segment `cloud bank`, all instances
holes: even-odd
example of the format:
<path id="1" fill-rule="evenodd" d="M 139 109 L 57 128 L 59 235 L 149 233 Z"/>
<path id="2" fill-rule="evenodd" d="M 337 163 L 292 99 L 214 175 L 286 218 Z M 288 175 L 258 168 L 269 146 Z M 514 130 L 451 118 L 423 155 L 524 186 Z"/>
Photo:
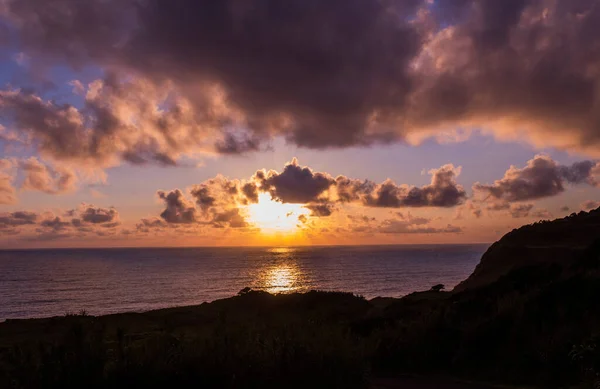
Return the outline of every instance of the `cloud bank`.
<path id="1" fill-rule="evenodd" d="M 521 0 L 511 1 L 451 0 L 447 1 L 333 0 L 329 1 L 227 0 L 88 0 L 7 0 L 2 3 L 2 18 L 18 38 L 11 42 L 35 64 L 68 64 L 76 69 L 88 64 L 101 67 L 107 76 L 88 85 L 73 83 L 75 92 L 83 95 L 83 106 L 54 102 L 26 89 L 6 89 L 0 92 L 0 113 L 11 119 L 10 128 L 30 137 L 43 156 L 107 167 L 121 162 L 175 165 L 182 156 L 200 153 L 242 153 L 263 148 L 276 135 L 298 146 L 321 149 L 397 141 L 416 142 L 458 128 L 482 128 L 503 139 L 524 138 L 534 144 L 600 156 L 599 62 L 598 49 L 600 10 L 595 0 Z M 415 202 L 424 201 L 417 192 Z"/>
<path id="2" fill-rule="evenodd" d="M 233 180 L 219 175 L 187 189 L 188 197 L 182 190 L 160 191 L 157 194 L 166 207 L 160 215 L 161 219 L 170 224 L 202 224 L 216 227 L 249 228 L 244 207 L 257 202 L 259 193 L 267 193 L 273 201 L 285 204 L 301 204 L 310 211 L 310 216 L 315 218 L 328 217 L 340 206 L 349 203 L 372 208 L 388 208 L 453 207 L 463 203 L 467 197 L 466 190 L 455 181 L 461 170 L 450 164 L 431 170 L 432 179 L 430 184 L 420 187 L 405 185 L 398 185 L 389 179 L 380 184 L 369 181 L 362 181 L 342 176 L 334 177 L 326 172 L 316 172 L 309 167 L 301 165 L 295 157 L 284 168 L 282 172 L 262 169 L 246 180 Z M 305 215 L 301 221 L 306 222 Z"/>
<path id="3" fill-rule="evenodd" d="M 21 239 L 33 241 L 40 241 L 75 238 L 114 236 L 122 232 L 118 227 L 122 226 L 118 211 L 114 208 L 102 208 L 87 204 L 81 204 L 79 207 L 58 215 L 51 212 L 39 212 L 21 211 L 0 213 L 0 235 L 7 236 L 17 236 Z"/>
<path id="4" fill-rule="evenodd" d="M 509 202 L 515 202 L 533 200 L 557 195 L 565 191 L 566 184 L 585 184 L 594 186 L 598 184 L 597 175 L 600 165 L 592 161 L 581 161 L 569 166 L 560 165 L 549 157 L 544 155 L 538 155 L 529 160 L 524 168 L 512 166 L 507 170 L 503 178 L 496 181 L 492 184 L 483 184 L 477 183 L 473 186 L 473 190 L 482 194 L 485 198 Z"/>

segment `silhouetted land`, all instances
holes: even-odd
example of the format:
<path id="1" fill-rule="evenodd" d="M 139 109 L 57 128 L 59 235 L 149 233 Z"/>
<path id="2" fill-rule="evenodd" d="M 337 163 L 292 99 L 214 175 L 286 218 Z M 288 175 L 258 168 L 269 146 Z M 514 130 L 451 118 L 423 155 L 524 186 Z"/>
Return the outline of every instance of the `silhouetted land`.
<path id="1" fill-rule="evenodd" d="M 472 276 L 451 293 L 435 290 L 415 293 L 400 299 L 379 298 L 368 301 L 352 294 L 319 292 L 274 296 L 264 292 L 245 290 L 239 296 L 191 307 L 167 309 L 138 314 L 132 313 L 95 317 L 83 314 L 47 319 L 13 320 L 0 324 L 0 388 L 160 388 L 164 387 L 241 388 L 475 388 L 482 386 L 453 383 L 449 378 L 523 386 L 558 387 L 598 387 L 600 366 L 600 274 L 600 215 L 598 210 L 551 222 L 543 222 L 511 232 L 490 248 Z M 427 379 L 401 378 L 405 375 L 436 377 Z"/>

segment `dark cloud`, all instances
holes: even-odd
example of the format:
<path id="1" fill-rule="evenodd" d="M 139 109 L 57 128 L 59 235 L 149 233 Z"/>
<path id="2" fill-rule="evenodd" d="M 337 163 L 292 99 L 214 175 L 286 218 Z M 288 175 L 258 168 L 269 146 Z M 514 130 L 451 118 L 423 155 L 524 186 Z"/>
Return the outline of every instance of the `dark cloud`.
<path id="1" fill-rule="evenodd" d="M 176 161 L 181 154 L 205 150 L 231 154 L 257 149 L 273 135 L 281 135 L 297 145 L 316 148 L 339 147 L 402 140 L 413 142 L 455 126 L 489 129 L 501 137 L 524 136 L 536 144 L 600 154 L 597 80 L 600 9 L 594 0 L 429 1 L 339 0 L 289 0 L 283 4 L 277 0 L 180 0 L 88 0 L 83 6 L 80 0 L 6 0 L 6 18 L 17 36 L 21 50 L 39 64 L 69 63 L 80 67 L 88 62 L 128 75 L 126 82 L 105 81 L 88 89 L 83 111 L 22 92 L 6 91 L 0 96 L 0 110 L 14 118 L 18 127 L 36 137 L 43 152 L 62 158 L 89 160 L 106 164 L 122 158 L 132 161 Z"/>
<path id="2" fill-rule="evenodd" d="M 244 217 L 240 212 L 239 208 L 233 208 L 228 210 L 220 212 L 216 212 L 213 216 L 211 222 L 212 225 L 217 228 L 222 228 L 226 227 L 235 228 L 244 228 L 249 226 Z"/>
<path id="3" fill-rule="evenodd" d="M 33 212 L 21 211 L 16 212 L 0 214 L 0 230 L 9 229 L 12 227 L 15 227 L 27 225 L 35 225 L 38 219 L 38 214 Z"/>
<path id="4" fill-rule="evenodd" d="M 559 166 L 558 168 L 560 176 L 567 182 L 572 184 L 576 184 L 587 183 L 594 184 L 594 178 L 592 175 L 593 170 L 597 163 L 587 160 L 589 161 L 583 161 L 577 162 L 569 166 Z"/>
<path id="5" fill-rule="evenodd" d="M 83 203 L 80 207 L 64 212 L 60 216 L 47 212 L 39 213 L 24 211 L 0 214 L 0 235 L 20 235 L 20 239 L 31 241 L 43 241 L 73 238 L 83 238 L 93 236 L 114 236 L 119 230 L 117 229 L 121 224 L 117 210 L 113 208 L 99 208 Z"/>
<path id="6" fill-rule="evenodd" d="M 332 204 L 309 204 L 304 207 L 311 211 L 311 216 L 318 217 L 326 217 L 330 216 L 333 212 L 334 209 Z"/>
<path id="7" fill-rule="evenodd" d="M 71 222 L 69 221 L 64 220 L 59 217 L 56 217 L 44 220 L 40 223 L 40 226 L 46 228 L 58 231 L 64 230 L 71 226 Z"/>
<path id="8" fill-rule="evenodd" d="M 375 189 L 377 185 L 374 182 L 366 180 L 362 181 L 342 176 L 337 176 L 335 183 L 335 187 L 337 195 L 337 200 L 343 203 L 355 202 L 368 197 Z"/>
<path id="9" fill-rule="evenodd" d="M 272 198 L 285 203 L 296 203 L 303 204 L 318 201 L 320 196 L 334 184 L 335 180 L 329 175 L 325 173 L 314 172 L 308 167 L 300 166 L 295 157 L 291 162 L 286 165 L 281 173 L 272 170 L 268 172 L 264 171 L 259 171 L 254 175 L 254 179 L 258 184 L 261 191 L 269 192 Z"/>
<path id="10" fill-rule="evenodd" d="M 363 197 L 363 203 L 367 206 L 396 208 L 403 207 L 452 207 L 460 204 L 466 200 L 467 195 L 463 187 L 456 183 L 456 178 L 460 173 L 460 167 L 456 168 L 451 164 L 447 164 L 438 169 L 434 169 L 429 172 L 432 176 L 431 184 L 421 187 L 398 186 L 393 181 L 388 180 L 378 186 L 374 189 L 373 193 Z"/>
<path id="11" fill-rule="evenodd" d="M 129 234 L 132 235 L 136 234 L 143 235 L 151 233 L 158 234 L 165 233 L 169 229 L 179 226 L 179 224 L 170 224 L 160 218 L 143 218 L 135 225 L 135 231 L 130 231 Z"/>
<path id="12" fill-rule="evenodd" d="M 181 224 L 196 223 L 196 210 L 193 204 L 187 201 L 182 192 L 178 189 L 168 192 L 161 191 L 157 192 L 159 198 L 164 201 L 166 208 L 159 216 L 169 223 Z"/>
<path id="13" fill-rule="evenodd" d="M 82 221 L 94 224 L 114 223 L 118 217 L 118 213 L 116 209 L 112 208 L 107 209 L 101 208 L 96 208 L 92 206 L 86 206 L 80 213 L 80 217 Z"/>
<path id="14" fill-rule="evenodd" d="M 366 223 L 373 222 L 377 219 L 376 218 L 367 216 L 365 215 L 347 215 L 347 217 L 350 221 L 355 222 L 359 222 Z"/>
<path id="15" fill-rule="evenodd" d="M 586 183 L 592 185 L 596 184 L 592 173 L 595 167 L 595 163 L 588 161 L 579 162 L 569 166 L 560 165 L 547 156 L 539 155 L 528 161 L 526 166 L 522 169 L 512 166 L 506 172 L 503 178 L 490 185 L 476 183 L 473 187 L 474 191 L 482 193 L 488 198 L 509 202 L 524 201 L 554 196 L 564 192 L 566 183 L 577 184 Z"/>
<path id="16" fill-rule="evenodd" d="M 243 185 L 241 190 L 245 197 L 248 203 L 257 203 L 258 201 L 258 189 L 255 183 L 250 182 Z"/>
<path id="17" fill-rule="evenodd" d="M 222 154 L 241 154 L 253 151 L 258 151 L 260 148 L 260 140 L 258 139 L 246 138 L 240 139 L 231 134 L 225 134 L 224 139 L 219 141 L 215 144 L 216 151 Z"/>

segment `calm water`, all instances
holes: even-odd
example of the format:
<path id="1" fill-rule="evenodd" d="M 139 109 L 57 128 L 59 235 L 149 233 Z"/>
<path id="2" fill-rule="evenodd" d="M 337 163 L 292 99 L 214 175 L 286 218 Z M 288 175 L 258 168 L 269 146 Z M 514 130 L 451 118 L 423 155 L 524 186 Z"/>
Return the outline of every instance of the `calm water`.
<path id="1" fill-rule="evenodd" d="M 193 248 L 0 251 L 0 319 L 56 316 L 85 309 L 92 315 L 129 311 L 142 311 L 180 305 L 190 305 L 232 296 L 246 286 L 275 293 L 313 290 L 311 289 L 351 291 L 369 298 L 380 296 L 397 297 L 441 283 L 450 288 L 468 276 L 474 269 L 486 247 L 481 245 L 457 246 L 373 246 L 351 247 L 253 248 Z"/>

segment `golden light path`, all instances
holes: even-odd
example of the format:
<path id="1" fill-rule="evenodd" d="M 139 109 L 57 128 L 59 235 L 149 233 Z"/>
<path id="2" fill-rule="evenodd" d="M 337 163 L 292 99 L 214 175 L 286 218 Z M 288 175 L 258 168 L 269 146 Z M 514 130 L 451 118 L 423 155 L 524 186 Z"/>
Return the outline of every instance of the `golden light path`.
<path id="1" fill-rule="evenodd" d="M 301 270 L 297 265 L 294 256 L 295 248 L 278 247 L 268 250 L 280 258 L 269 266 L 262 272 L 261 277 L 262 288 L 266 291 L 273 294 L 294 292 L 302 288 L 304 276 Z"/>
<path id="2" fill-rule="evenodd" d="M 258 203 L 249 205 L 248 210 L 249 222 L 259 228 L 264 242 L 279 245 L 293 244 L 298 242 L 301 234 L 299 217 L 302 215 L 307 216 L 311 212 L 300 204 L 284 204 L 273 200 L 268 193 L 261 193 Z M 303 276 L 294 259 L 294 248 L 280 246 L 269 250 L 276 259 L 262 270 L 259 276 L 259 288 L 273 294 L 297 291 L 303 282 Z"/>
<path id="3" fill-rule="evenodd" d="M 260 193 L 258 203 L 249 205 L 248 207 L 249 217 L 249 221 L 260 229 L 262 233 L 270 234 L 277 233 L 294 233 L 298 228 L 299 221 L 298 219 L 300 215 L 308 216 L 309 211 L 300 204 L 284 204 L 273 200 L 268 193 Z"/>
<path id="4" fill-rule="evenodd" d="M 265 281 L 266 291 L 276 294 L 279 293 L 291 292 L 297 288 L 296 283 L 298 280 L 297 270 L 293 266 L 279 265 L 268 270 Z"/>

